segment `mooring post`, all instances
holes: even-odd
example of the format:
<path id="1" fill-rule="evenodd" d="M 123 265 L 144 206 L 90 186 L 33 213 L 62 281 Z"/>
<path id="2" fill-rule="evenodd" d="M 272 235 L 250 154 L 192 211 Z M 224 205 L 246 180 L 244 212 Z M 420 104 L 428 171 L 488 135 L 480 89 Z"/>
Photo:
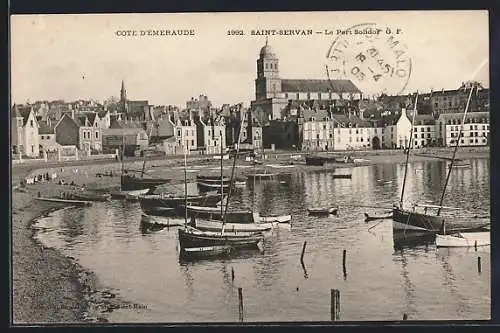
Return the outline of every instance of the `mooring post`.
<path id="1" fill-rule="evenodd" d="M 347 276 L 346 265 L 346 251 L 344 248 L 343 253 L 343 260 L 342 258 L 343 266 L 343 272 L 345 278 Z"/>
<path id="2" fill-rule="evenodd" d="M 303 264 L 303 259 L 305 252 L 307 241 L 304 241 L 304 242 L 301 255 L 300 260 Z"/>
<path id="3" fill-rule="evenodd" d="M 231 277 L 233 282 L 235 278 L 235 274 L 234 269 L 235 268 L 231 267 Z"/>
<path id="4" fill-rule="evenodd" d="M 475 240 L 474 247 L 475 251 L 477 251 L 477 240 Z"/>
<path id="5" fill-rule="evenodd" d="M 244 321 L 244 317 L 243 312 L 244 312 L 243 303 L 242 288 L 238 288 L 238 292 L 239 306 L 239 321 L 242 322 Z"/>
<path id="6" fill-rule="evenodd" d="M 339 290 L 335 289 L 331 289 L 331 321 L 335 321 L 340 320 L 340 294 Z"/>
<path id="7" fill-rule="evenodd" d="M 478 265 L 478 273 L 481 273 L 481 258 L 482 257 L 478 256 L 477 267 Z"/>

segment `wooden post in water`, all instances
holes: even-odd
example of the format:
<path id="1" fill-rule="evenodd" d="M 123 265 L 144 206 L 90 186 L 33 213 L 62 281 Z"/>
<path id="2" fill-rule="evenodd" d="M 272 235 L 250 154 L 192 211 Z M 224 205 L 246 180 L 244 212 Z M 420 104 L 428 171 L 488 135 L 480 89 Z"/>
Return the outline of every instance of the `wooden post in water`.
<path id="1" fill-rule="evenodd" d="M 304 241 L 304 242 L 301 255 L 300 259 L 301 263 L 303 263 L 303 259 L 305 252 L 307 241 Z"/>
<path id="2" fill-rule="evenodd" d="M 478 256 L 477 267 L 478 265 L 478 273 L 481 273 L 481 258 L 482 257 Z"/>
<path id="3" fill-rule="evenodd" d="M 336 289 L 331 289 L 331 321 L 335 321 L 340 320 L 340 291 Z"/>
<path id="4" fill-rule="evenodd" d="M 474 248 L 476 252 L 477 250 L 477 239 L 474 244 Z"/>
<path id="5" fill-rule="evenodd" d="M 232 282 L 233 280 L 234 282 L 235 276 L 234 269 L 232 266 L 231 271 Z"/>
<path id="6" fill-rule="evenodd" d="M 238 288 L 238 292 L 239 306 L 239 321 L 242 322 L 244 321 L 244 317 L 243 313 L 244 313 L 243 303 L 242 288 Z"/>
<path id="7" fill-rule="evenodd" d="M 347 276 L 346 265 L 346 251 L 344 248 L 343 253 L 343 272 L 345 278 Z"/>

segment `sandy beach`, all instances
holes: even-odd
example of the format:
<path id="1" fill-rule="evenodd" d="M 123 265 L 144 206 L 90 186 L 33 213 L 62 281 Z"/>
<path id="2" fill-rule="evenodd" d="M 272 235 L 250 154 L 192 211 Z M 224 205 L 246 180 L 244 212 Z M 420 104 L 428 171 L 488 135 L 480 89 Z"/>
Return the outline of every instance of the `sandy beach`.
<path id="1" fill-rule="evenodd" d="M 79 165 L 77 160 L 69 165 L 63 163 L 50 165 L 15 165 L 12 169 L 12 252 L 13 324 L 107 322 L 106 314 L 128 302 L 100 284 L 94 274 L 84 269 L 72 258 L 66 257 L 57 251 L 44 247 L 33 238 L 35 231 L 32 227 L 35 219 L 65 206 L 60 204 L 42 202 L 35 199 L 38 193 L 48 197 L 56 196 L 61 192 L 78 190 L 67 185 L 58 185 L 57 182 L 61 179 L 68 183 L 72 182 L 90 189 L 118 187 L 121 164 L 115 161 L 92 163 L 80 162 L 86 165 Z M 321 170 L 326 167 L 312 167 L 291 159 L 292 155 L 304 155 L 303 153 L 288 152 L 278 154 L 269 153 L 267 158 L 257 169 L 275 173 L 293 173 L 308 170 Z M 147 162 L 146 168 L 152 176 L 166 176 L 173 179 L 172 183 L 182 184 L 184 178 L 183 157 L 165 158 Z M 403 163 L 406 158 L 403 151 L 370 151 L 350 153 L 353 157 L 366 160 L 356 165 L 337 163 L 327 168 L 386 163 Z M 193 179 L 198 172 L 219 174 L 220 160 L 216 160 L 212 157 L 198 157 L 188 159 L 188 178 Z M 434 156 L 451 158 L 454 150 L 447 148 L 413 152 L 410 161 L 434 160 Z M 57 173 L 58 177 L 54 180 L 18 188 L 22 179 L 47 172 Z M 456 157 L 462 159 L 490 157 L 488 147 L 460 149 Z M 253 171 L 250 162 L 238 161 L 235 176 L 242 176 Z M 128 169 L 141 170 L 143 162 L 137 160 L 126 164 Z M 224 159 L 224 174 L 230 175 L 233 161 Z M 110 171 L 114 172 L 114 177 L 97 177 L 96 174 Z M 279 164 L 295 167 L 279 168 Z"/>

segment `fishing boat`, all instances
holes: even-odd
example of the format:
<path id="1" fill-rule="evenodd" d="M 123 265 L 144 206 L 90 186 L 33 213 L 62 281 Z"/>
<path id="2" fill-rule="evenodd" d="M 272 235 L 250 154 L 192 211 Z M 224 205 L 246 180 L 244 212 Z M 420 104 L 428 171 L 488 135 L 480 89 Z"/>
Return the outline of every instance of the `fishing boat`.
<path id="1" fill-rule="evenodd" d="M 197 181 L 198 181 L 210 183 L 210 182 L 214 182 L 218 184 L 220 184 L 221 180 L 221 178 L 220 176 L 210 175 L 196 175 Z M 227 183 L 231 180 L 230 179 L 229 177 L 223 177 L 222 180 L 222 182 Z"/>
<path id="2" fill-rule="evenodd" d="M 92 201 L 98 201 L 103 202 L 110 201 L 111 199 L 111 195 L 107 193 L 84 192 L 76 192 L 71 194 L 71 199 L 75 200 Z"/>
<path id="3" fill-rule="evenodd" d="M 185 224 L 184 228 L 179 228 L 178 233 L 179 241 L 181 249 L 192 248 L 210 248 L 216 246 L 229 246 L 233 249 L 248 248 L 261 248 L 263 243 L 264 237 L 261 232 L 248 232 L 228 231 L 224 228 L 226 223 L 223 203 L 224 201 L 224 190 L 221 181 L 220 206 L 222 221 L 222 228 L 220 232 L 208 231 L 200 230 L 191 226 L 187 222 L 188 212 L 187 208 L 189 204 L 187 195 L 186 164 L 186 154 L 184 159 L 185 167 L 185 201 L 184 205 L 185 215 Z M 223 157 L 222 159 L 223 150 L 221 149 L 220 167 L 221 173 L 220 179 L 223 180 Z M 231 191 L 229 189 L 225 207 L 226 212 L 228 205 Z M 196 220 L 194 216 L 191 217 L 191 224 L 196 226 Z M 233 179 L 236 156 L 234 160 L 231 179 Z M 243 129 L 240 128 L 239 137 Z"/>
<path id="4" fill-rule="evenodd" d="M 311 155 L 306 155 L 305 157 L 306 165 L 317 166 L 322 166 L 326 163 L 335 163 L 337 162 L 335 157 L 331 156 Z"/>
<path id="5" fill-rule="evenodd" d="M 333 207 L 312 207 L 307 209 L 309 214 L 312 215 L 329 215 L 334 214 L 332 215 L 337 215 L 338 209 L 339 208 Z"/>
<path id="6" fill-rule="evenodd" d="M 121 191 L 133 191 L 145 189 L 152 191 L 157 187 L 161 185 L 165 184 L 171 181 L 171 179 L 163 178 L 149 178 L 139 177 L 133 174 L 129 174 L 128 173 L 121 175 L 120 183 L 121 185 Z"/>
<path id="7" fill-rule="evenodd" d="M 471 247 L 490 246 L 490 231 L 484 231 L 482 232 L 460 232 L 451 234 L 443 235 L 437 234 L 435 241 L 437 247 Z"/>
<path id="8" fill-rule="evenodd" d="M 184 222 L 177 219 L 168 218 L 160 216 L 156 216 L 144 214 L 142 214 L 141 217 L 141 223 L 154 227 L 167 227 L 182 226 Z"/>
<path id="9" fill-rule="evenodd" d="M 374 215 L 370 216 L 369 214 L 365 213 L 364 212 L 365 218 L 365 222 L 369 222 L 371 221 L 385 219 L 390 219 L 392 218 L 392 214 L 380 215 Z"/>
<path id="10" fill-rule="evenodd" d="M 262 232 L 236 232 L 226 231 L 222 232 L 206 231 L 202 231 L 190 226 L 187 226 L 178 230 L 179 240 L 181 248 L 205 247 L 216 246 L 230 246 L 233 248 L 259 248 L 264 239 Z"/>

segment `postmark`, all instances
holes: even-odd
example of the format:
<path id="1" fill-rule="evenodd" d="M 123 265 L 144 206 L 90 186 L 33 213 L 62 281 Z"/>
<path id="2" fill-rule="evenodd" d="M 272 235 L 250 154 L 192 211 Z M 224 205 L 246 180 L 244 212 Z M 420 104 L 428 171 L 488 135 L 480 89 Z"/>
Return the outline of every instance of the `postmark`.
<path id="1" fill-rule="evenodd" d="M 336 31 L 337 35 L 327 52 L 325 70 L 329 80 L 342 79 L 350 79 L 363 93 L 378 94 L 382 93 L 389 94 L 399 94 L 405 89 L 411 76 L 412 62 L 407 46 L 401 41 L 402 29 L 393 29 L 386 27 L 380 27 L 374 23 L 362 23 L 349 28 Z"/>

